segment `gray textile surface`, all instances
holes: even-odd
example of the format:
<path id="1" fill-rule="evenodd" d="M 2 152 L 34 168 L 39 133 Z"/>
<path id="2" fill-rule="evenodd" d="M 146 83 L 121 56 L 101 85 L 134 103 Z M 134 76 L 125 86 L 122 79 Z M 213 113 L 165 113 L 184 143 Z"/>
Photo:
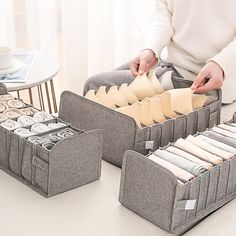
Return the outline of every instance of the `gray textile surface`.
<path id="1" fill-rule="evenodd" d="M 162 228 L 172 233 L 181 234 L 222 206 L 236 197 L 236 158 L 222 163 L 216 166 L 210 171 L 205 172 L 191 181 L 183 185 L 177 186 L 175 176 L 166 169 L 142 155 L 133 151 L 126 151 L 124 155 L 124 160 L 122 169 L 120 191 L 119 201 L 126 207 L 148 220 Z M 190 209 L 185 208 L 189 200 L 196 200 L 196 204 Z"/>
<path id="2" fill-rule="evenodd" d="M 210 138 L 212 138 L 220 142 L 224 143 L 233 147 L 236 148 L 236 140 L 232 138 L 224 136 L 213 131 L 206 131 L 201 134 Z"/>
<path id="3" fill-rule="evenodd" d="M 177 179 L 172 173 L 156 163 L 155 163 L 148 159 L 146 159 L 140 154 L 136 153 L 132 151 L 127 151 L 124 155 L 124 159 L 122 171 L 121 183 L 119 201 L 126 207 L 147 219 L 154 223 L 159 225 L 162 229 L 169 229 L 171 222 L 171 218 L 173 207 L 175 195 L 175 191 L 177 183 Z M 161 180 L 163 181 L 156 181 Z"/>
<path id="4" fill-rule="evenodd" d="M 172 153 L 165 150 L 158 150 L 153 153 L 156 155 L 160 158 L 165 160 L 179 167 L 196 176 L 198 176 L 206 171 L 206 169 L 202 166 L 193 162 L 190 161 L 178 155 Z"/>
<path id="5" fill-rule="evenodd" d="M 101 174 L 102 142 L 103 140 L 102 135 L 100 130 L 90 130 L 81 133 L 81 129 L 77 130 L 74 126 L 67 126 L 79 132 L 73 136 L 60 140 L 53 148 L 51 151 L 45 149 L 39 145 L 35 145 L 24 138 L 19 137 L 15 133 L 0 126 L 0 168 L 10 175 L 31 188 L 45 197 L 49 197 L 75 188 L 87 184 L 100 178 Z M 5 87 L 0 85 L 0 94 L 5 94 Z M 43 123 L 47 124 L 52 121 L 65 122 L 58 118 Z M 70 107 L 70 99 L 68 103 L 63 105 Z M 54 129 L 53 132 L 56 132 L 61 129 Z M 69 113 L 73 113 L 74 110 L 70 110 Z"/>

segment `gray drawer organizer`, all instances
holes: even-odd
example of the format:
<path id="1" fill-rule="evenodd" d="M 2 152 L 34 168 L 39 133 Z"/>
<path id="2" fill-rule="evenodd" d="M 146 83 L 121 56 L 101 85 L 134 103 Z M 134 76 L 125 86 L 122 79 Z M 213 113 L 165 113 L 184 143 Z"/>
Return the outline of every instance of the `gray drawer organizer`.
<path id="1" fill-rule="evenodd" d="M 55 122 L 59 121 L 64 123 L 70 128 L 78 132 L 73 136 L 65 138 L 56 143 L 50 151 L 38 145 L 33 144 L 26 139 L 19 137 L 15 133 L 0 126 L 0 168 L 7 173 L 45 197 L 49 197 L 78 187 L 89 183 L 99 179 L 101 175 L 102 141 L 101 131 L 97 130 L 81 131 L 78 124 L 77 129 L 71 125 L 65 120 L 61 121 L 60 117 L 61 116 L 66 117 L 61 111 L 60 116 L 50 121 L 51 122 Z M 0 95 L 7 94 L 7 89 L 0 83 Z M 73 110 L 70 110 L 66 116 L 73 116 Z M 70 107 L 71 103 L 68 99 L 66 106 Z M 49 122 L 43 122 L 47 124 Z"/>
<path id="2" fill-rule="evenodd" d="M 104 139 L 103 158 L 105 160 L 120 167 L 122 166 L 123 155 L 126 150 L 134 150 L 145 155 L 151 150 L 155 150 L 159 147 L 165 146 L 170 142 L 176 141 L 180 137 L 184 138 L 190 134 L 194 134 L 198 131 L 204 131 L 208 128 L 220 123 L 221 97 L 221 91 L 216 91 L 215 96 L 211 96 L 211 99 L 208 104 L 204 108 L 189 114 L 180 116 L 175 119 L 170 119 L 165 122 L 141 129 L 138 128 L 134 119 L 130 117 L 80 96 L 67 91 L 62 94 L 60 111 L 59 116 L 63 119 L 83 129 L 102 129 Z M 183 79 L 174 78 L 174 83 L 175 87 L 189 87 L 191 81 L 183 81 Z M 71 110 L 73 110 L 73 116 L 69 115 Z"/>
<path id="3" fill-rule="evenodd" d="M 165 230 L 175 234 L 182 234 L 207 216 L 221 207 L 236 197 L 236 157 L 230 160 L 225 161 L 219 165 L 188 182 L 183 185 L 177 185 L 177 179 L 170 171 L 158 164 L 147 158 L 143 155 L 130 150 L 125 152 L 121 178 L 119 201 L 126 207 L 151 222 Z M 186 208 L 186 204 L 190 203 L 189 200 L 196 200 L 195 207 Z M 231 121 L 236 122 L 236 113 Z"/>

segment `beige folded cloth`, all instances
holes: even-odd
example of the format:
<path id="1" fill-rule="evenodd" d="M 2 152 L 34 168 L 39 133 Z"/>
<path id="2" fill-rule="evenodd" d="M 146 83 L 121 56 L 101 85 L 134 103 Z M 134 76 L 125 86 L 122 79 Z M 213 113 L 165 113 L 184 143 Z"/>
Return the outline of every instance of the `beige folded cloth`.
<path id="1" fill-rule="evenodd" d="M 164 90 L 159 80 L 157 79 L 156 74 L 156 68 L 154 69 L 149 71 L 148 76 L 148 78 L 156 93 L 156 94 L 160 94 L 164 92 Z"/>
<path id="2" fill-rule="evenodd" d="M 236 127 L 234 126 L 233 126 L 226 124 L 222 124 L 218 125 L 218 127 L 232 132 L 235 133 L 236 133 Z"/>
<path id="3" fill-rule="evenodd" d="M 215 132 L 220 134 L 231 138 L 236 139 L 236 133 L 234 133 L 230 131 L 228 131 L 224 129 L 218 127 L 214 127 L 211 129 Z"/>
<path id="4" fill-rule="evenodd" d="M 108 96 L 106 92 L 106 88 L 105 86 L 101 86 L 98 90 L 96 94 L 96 96 L 99 100 L 101 104 L 111 109 L 115 109 L 116 108 L 115 104 L 112 99 Z"/>
<path id="5" fill-rule="evenodd" d="M 190 88 L 183 88 L 179 89 L 175 89 L 167 91 L 170 93 L 171 93 L 171 103 L 174 111 L 183 114 L 187 114 L 194 111 L 193 110 L 192 102 L 193 90 Z"/>
<path id="6" fill-rule="evenodd" d="M 120 107 L 127 106 L 129 105 L 127 100 L 125 96 L 119 91 L 117 86 L 112 86 L 107 93 L 108 96 L 112 99 L 115 104 L 116 105 Z"/>
<path id="7" fill-rule="evenodd" d="M 139 103 L 140 107 L 140 120 L 141 124 L 143 124 L 145 126 L 151 126 L 155 123 L 154 122 L 152 118 L 151 103 L 151 101 L 150 100 L 145 98 L 145 99 L 140 102 L 136 102 Z"/>
<path id="8" fill-rule="evenodd" d="M 132 104 L 138 101 L 139 101 L 135 94 L 134 94 L 130 88 L 129 88 L 127 83 L 125 83 L 121 85 L 119 89 L 119 90 L 125 97 L 129 104 Z"/>
<path id="9" fill-rule="evenodd" d="M 209 152 L 226 160 L 234 157 L 234 154 L 229 152 L 227 152 L 206 142 L 207 141 L 200 140 L 193 136 L 189 135 L 186 139 L 186 140 L 199 147 Z"/>
<path id="10" fill-rule="evenodd" d="M 191 154 L 180 149 L 172 146 L 171 146 L 166 149 L 166 150 L 180 156 L 193 162 L 203 166 L 205 169 L 209 170 L 213 168 L 213 165 L 196 157 Z"/>
<path id="11" fill-rule="evenodd" d="M 192 101 L 192 105 L 194 110 L 197 110 L 203 108 L 203 107 L 208 99 L 208 96 L 205 95 L 193 94 Z"/>
<path id="12" fill-rule="evenodd" d="M 131 117 L 135 120 L 138 127 L 141 128 L 142 128 L 140 121 L 140 103 L 138 102 L 136 103 L 135 103 L 129 106 L 122 107 L 115 109 L 117 111 Z"/>
<path id="13" fill-rule="evenodd" d="M 90 90 L 86 93 L 85 98 L 86 98 L 97 103 L 101 104 L 101 103 L 95 94 L 95 91 L 94 90 Z"/>
<path id="14" fill-rule="evenodd" d="M 143 76 L 139 75 L 137 76 L 129 86 L 129 87 L 132 91 L 138 98 L 139 100 L 143 100 L 146 97 L 153 97 L 156 93 L 151 83 L 147 77 L 146 74 L 141 75 Z"/>
<path id="15" fill-rule="evenodd" d="M 148 158 L 162 166 L 169 170 L 171 172 L 178 178 L 182 181 L 186 182 L 189 181 L 195 177 L 195 176 L 184 170 L 164 160 L 153 154 L 148 157 Z"/>
<path id="16" fill-rule="evenodd" d="M 179 148 L 192 154 L 202 159 L 215 165 L 219 164 L 223 162 L 223 159 L 202 149 L 195 145 L 191 143 L 190 142 L 183 139 L 179 139 L 174 145 L 174 146 Z"/>
<path id="17" fill-rule="evenodd" d="M 160 98 L 161 105 L 163 114 L 167 117 L 169 118 L 173 118 L 177 117 L 177 115 L 174 111 L 171 103 L 171 94 L 169 92 L 165 92 L 163 93 L 159 96 Z"/>

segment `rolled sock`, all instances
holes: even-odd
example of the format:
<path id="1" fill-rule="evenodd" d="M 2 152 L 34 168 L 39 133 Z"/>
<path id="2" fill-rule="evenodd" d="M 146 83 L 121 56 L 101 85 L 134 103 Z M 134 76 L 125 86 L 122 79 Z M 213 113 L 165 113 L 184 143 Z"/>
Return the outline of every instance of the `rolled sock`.
<path id="1" fill-rule="evenodd" d="M 172 146 L 171 146 L 166 149 L 166 150 L 180 156 L 193 162 L 203 166 L 205 169 L 209 170 L 213 168 L 213 165 L 196 157 L 191 154 L 180 149 Z"/>
<path id="2" fill-rule="evenodd" d="M 163 159 L 177 166 L 182 169 L 183 169 L 188 172 L 196 176 L 197 176 L 205 172 L 207 170 L 201 165 L 197 164 L 182 157 L 174 154 L 165 150 L 158 150 L 154 152 L 154 154 Z"/>
<path id="3" fill-rule="evenodd" d="M 217 127 L 230 131 L 234 133 L 236 133 L 236 127 L 229 124 L 221 124 L 217 126 Z"/>
<path id="4" fill-rule="evenodd" d="M 183 139 L 179 139 L 174 145 L 174 146 L 179 148 L 192 154 L 202 159 L 215 165 L 219 164 L 223 162 L 223 159 L 202 149 L 195 145 L 191 143 L 190 142 Z"/>
<path id="5" fill-rule="evenodd" d="M 223 129 L 222 128 L 214 127 L 213 126 L 212 131 L 213 131 L 223 135 L 231 138 L 236 139 L 236 133 L 231 132 Z"/>
<path id="6" fill-rule="evenodd" d="M 225 136 L 215 132 L 211 131 L 206 131 L 201 134 L 210 138 L 212 138 L 220 142 L 222 142 L 226 144 L 235 148 L 236 148 L 236 140 L 232 138 L 228 137 Z"/>
<path id="7" fill-rule="evenodd" d="M 189 135 L 186 139 L 186 140 L 199 147 L 209 152 L 226 160 L 234 157 L 234 154 L 229 152 L 227 152 L 206 142 L 207 141 L 200 140 L 193 136 Z"/>
<path id="8" fill-rule="evenodd" d="M 202 135 L 198 135 L 197 137 L 196 135 L 196 138 L 207 142 L 214 146 L 219 148 L 223 150 L 234 154 L 235 156 L 236 154 L 236 148 L 235 148 L 224 143 L 218 141 L 212 138 L 210 138 L 206 136 Z"/>
<path id="9" fill-rule="evenodd" d="M 184 170 L 164 160 L 153 154 L 148 157 L 148 158 L 155 162 L 164 167 L 174 174 L 174 175 L 182 181 L 185 182 L 187 182 L 194 178 L 195 176 Z"/>

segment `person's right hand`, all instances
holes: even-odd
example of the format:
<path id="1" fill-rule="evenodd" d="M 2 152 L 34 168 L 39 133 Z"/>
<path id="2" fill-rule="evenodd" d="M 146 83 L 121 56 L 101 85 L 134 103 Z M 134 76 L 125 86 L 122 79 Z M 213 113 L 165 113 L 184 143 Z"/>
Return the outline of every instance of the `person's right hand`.
<path id="1" fill-rule="evenodd" d="M 155 54 L 152 50 L 148 49 L 145 49 L 136 57 L 129 63 L 129 65 L 131 72 L 135 78 L 138 75 L 142 75 L 150 70 L 158 61 L 158 60 L 155 55 Z"/>

